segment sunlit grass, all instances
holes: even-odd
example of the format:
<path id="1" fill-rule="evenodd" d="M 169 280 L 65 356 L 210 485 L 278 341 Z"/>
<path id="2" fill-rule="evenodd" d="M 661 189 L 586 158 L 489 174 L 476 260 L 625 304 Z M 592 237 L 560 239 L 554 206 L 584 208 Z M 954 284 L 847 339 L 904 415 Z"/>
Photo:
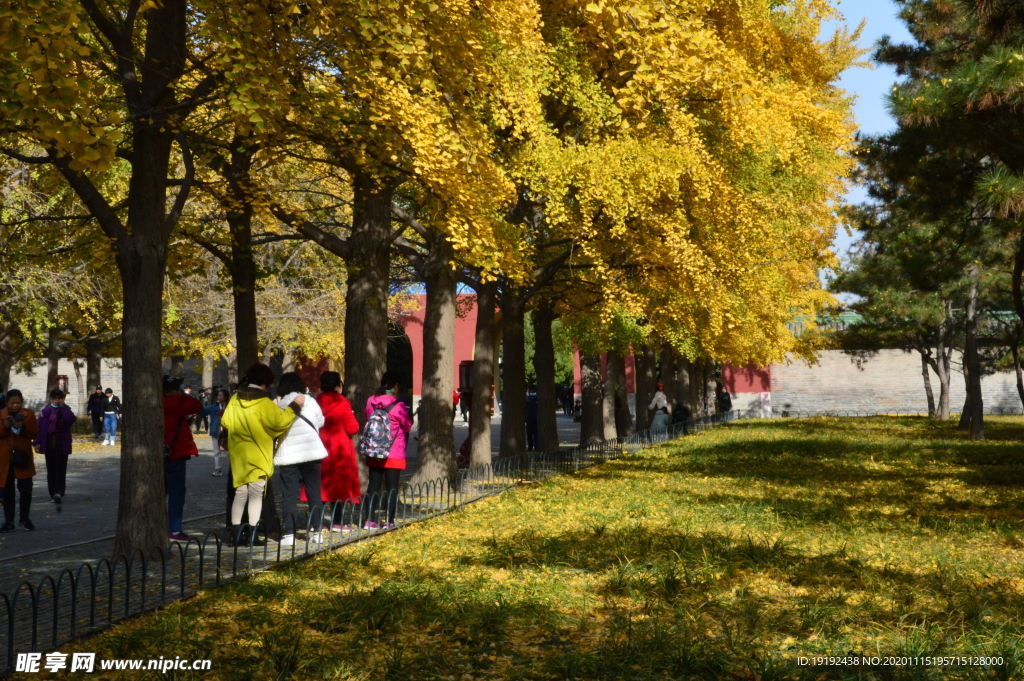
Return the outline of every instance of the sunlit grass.
<path id="1" fill-rule="evenodd" d="M 988 421 L 987 442 L 971 443 L 951 425 L 914 418 L 742 422 L 542 484 L 526 486 L 438 518 L 335 553 L 268 573 L 135 620 L 75 647 L 107 658 L 212 657 L 215 670 L 175 679 L 528 679 L 1021 678 L 1024 625 L 1024 465 L 1024 418 L 1004 417 Z M 852 653 L 867 655 L 962 655 L 1003 657 L 1002 667 L 799 667 L 795 658 Z M 125 678 L 146 678 L 138 672 L 123 672 Z"/>

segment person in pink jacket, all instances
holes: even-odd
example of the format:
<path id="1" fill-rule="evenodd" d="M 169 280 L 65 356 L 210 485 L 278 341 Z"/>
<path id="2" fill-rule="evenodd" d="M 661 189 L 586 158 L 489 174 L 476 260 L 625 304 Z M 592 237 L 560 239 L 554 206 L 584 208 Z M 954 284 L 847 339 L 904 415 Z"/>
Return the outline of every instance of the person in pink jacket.
<path id="1" fill-rule="evenodd" d="M 400 476 L 400 472 L 406 468 L 406 450 L 408 434 L 412 426 L 412 420 L 405 404 L 399 401 L 397 395 L 400 389 L 400 376 L 397 372 L 387 371 L 382 376 L 381 384 L 376 393 L 367 401 L 365 412 L 367 419 L 377 409 L 386 409 L 394 404 L 388 413 L 393 440 L 387 460 L 366 458 L 369 469 L 369 477 L 368 486 L 361 505 L 364 510 L 364 529 L 378 529 L 379 526 L 375 519 L 380 498 L 386 495 L 388 500 L 386 527 L 394 527 Z"/>

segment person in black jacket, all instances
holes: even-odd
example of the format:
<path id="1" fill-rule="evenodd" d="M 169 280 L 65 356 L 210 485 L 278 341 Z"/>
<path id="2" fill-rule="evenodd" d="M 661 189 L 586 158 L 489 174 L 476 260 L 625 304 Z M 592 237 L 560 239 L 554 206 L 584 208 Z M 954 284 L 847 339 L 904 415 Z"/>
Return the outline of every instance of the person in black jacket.
<path id="1" fill-rule="evenodd" d="M 115 445 L 115 441 L 118 423 L 121 413 L 121 400 L 114 394 L 112 389 L 108 387 L 105 391 L 104 412 L 104 445 Z"/>
<path id="2" fill-rule="evenodd" d="M 103 435 L 104 429 L 104 413 L 106 404 L 106 400 L 102 386 L 97 385 L 93 394 L 90 395 L 87 404 L 87 409 L 92 421 L 94 436 L 97 440 Z"/>

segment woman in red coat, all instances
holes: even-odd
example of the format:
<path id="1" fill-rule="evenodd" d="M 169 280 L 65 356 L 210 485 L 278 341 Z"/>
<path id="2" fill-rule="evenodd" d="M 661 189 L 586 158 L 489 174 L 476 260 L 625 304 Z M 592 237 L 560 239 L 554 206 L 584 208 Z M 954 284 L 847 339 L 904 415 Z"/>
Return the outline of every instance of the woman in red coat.
<path id="1" fill-rule="evenodd" d="M 343 387 L 339 372 L 327 371 L 320 376 L 321 394 L 316 398 L 324 416 L 325 422 L 319 433 L 328 453 L 328 457 L 321 461 L 321 495 L 324 502 L 332 503 L 349 501 L 359 503 L 361 496 L 361 488 L 357 460 L 352 438 L 360 429 L 348 399 L 341 394 Z M 335 515 L 334 524 L 340 523 L 340 517 Z"/>

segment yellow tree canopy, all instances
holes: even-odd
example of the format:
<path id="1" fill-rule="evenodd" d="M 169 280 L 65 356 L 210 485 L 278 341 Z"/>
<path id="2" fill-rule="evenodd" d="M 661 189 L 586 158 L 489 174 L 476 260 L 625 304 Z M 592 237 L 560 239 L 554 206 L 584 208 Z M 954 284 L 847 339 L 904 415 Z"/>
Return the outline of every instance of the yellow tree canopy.
<path id="1" fill-rule="evenodd" d="M 524 154 L 520 168 L 527 183 L 546 199 L 548 221 L 581 243 L 573 261 L 587 265 L 582 275 L 602 288 L 606 323 L 622 312 L 650 321 L 647 328 L 672 341 L 684 353 L 737 362 L 770 362 L 797 348 L 785 324 L 799 314 L 809 319 L 830 300 L 818 283 L 817 270 L 834 262 L 828 248 L 837 224 L 834 212 L 851 165 L 848 155 L 853 131 L 849 99 L 833 82 L 857 55 L 852 36 L 840 34 L 825 44 L 817 40 L 821 19 L 829 15 L 826 3 L 712 2 L 577 2 L 553 0 L 545 4 L 545 33 L 559 60 L 556 143 L 549 139 Z"/>

